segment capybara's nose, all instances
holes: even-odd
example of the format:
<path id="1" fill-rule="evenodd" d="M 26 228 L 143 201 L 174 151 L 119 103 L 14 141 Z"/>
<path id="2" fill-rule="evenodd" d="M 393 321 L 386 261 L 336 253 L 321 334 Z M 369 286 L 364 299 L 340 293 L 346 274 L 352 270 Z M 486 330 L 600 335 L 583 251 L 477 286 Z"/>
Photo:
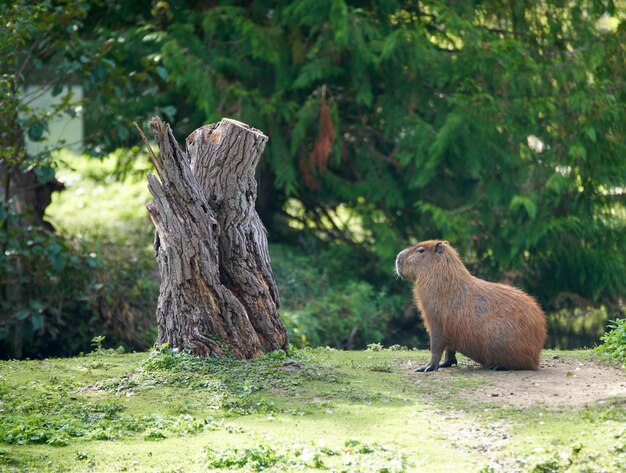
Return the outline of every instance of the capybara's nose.
<path id="1" fill-rule="evenodd" d="M 403 277 L 402 272 L 402 267 L 404 260 L 404 252 L 402 252 L 398 254 L 398 255 L 395 262 L 395 266 L 396 274 L 401 277 Z"/>

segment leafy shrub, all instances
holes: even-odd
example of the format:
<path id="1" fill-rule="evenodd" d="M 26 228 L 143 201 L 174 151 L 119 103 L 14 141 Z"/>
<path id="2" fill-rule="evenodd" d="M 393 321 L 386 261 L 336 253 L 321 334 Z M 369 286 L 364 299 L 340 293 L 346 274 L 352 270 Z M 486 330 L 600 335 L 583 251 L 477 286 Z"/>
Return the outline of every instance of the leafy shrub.
<path id="1" fill-rule="evenodd" d="M 57 234 L 37 226 L 26 226 L 22 223 L 28 216 L 11 213 L 6 206 L 0 208 L 0 312 L 7 315 L 0 320 L 0 357 L 37 357 L 73 355 L 90 350 L 89 342 L 94 336 L 105 335 L 108 345 L 117 346 L 121 344 L 130 349 L 146 349 L 153 344 L 155 333 L 153 316 L 158 296 L 158 281 L 154 257 L 150 248 L 152 229 L 145 211 L 147 196 L 145 173 L 128 175 L 123 183 L 116 180 L 116 155 L 103 160 L 89 159 L 60 151 L 55 157 L 59 162 L 59 177 L 66 185 L 65 191 L 53 195 L 53 201 L 45 213 L 57 230 Z M 139 159 L 136 164 L 137 172 L 145 170 L 145 162 Z"/>
<path id="2" fill-rule="evenodd" d="M 6 315 L 0 322 L 0 349 L 5 356 L 33 356 L 41 347 L 41 338 L 58 339 L 62 333 L 65 340 L 69 332 L 79 332 L 85 328 L 77 319 L 68 326 L 65 315 L 69 311 L 80 312 L 80 308 L 73 303 L 86 299 L 87 293 L 94 284 L 93 270 L 100 264 L 95 253 L 86 253 L 81 247 L 72 247 L 71 242 L 62 239 L 41 228 L 33 226 L 2 225 L 0 232 L 0 279 L 2 295 L 0 299 L 0 311 Z M 3 223 L 15 218 L 5 210 Z"/>
<path id="3" fill-rule="evenodd" d="M 0 215 L 0 311 L 5 315 L 0 321 L 0 357 L 38 357 L 68 355 L 89 351 L 89 342 L 94 336 L 103 334 L 113 343 L 126 345 L 130 348 L 146 348 L 152 343 L 153 335 L 150 331 L 152 313 L 158 291 L 155 284 L 145 277 L 146 269 L 131 262 L 119 264 L 95 251 L 93 245 L 56 235 L 38 226 L 2 225 L 6 220 L 18 220 L 5 207 Z"/>
<path id="4" fill-rule="evenodd" d="M 606 324 L 616 313 L 604 306 L 597 307 L 589 306 L 587 307 L 578 307 L 562 309 L 558 311 L 546 314 L 548 332 L 549 336 L 548 345 L 551 348 L 566 349 L 571 349 L 594 346 L 596 342 L 602 335 L 605 331 Z"/>
<path id="5" fill-rule="evenodd" d="M 621 319 L 617 319 L 611 322 L 608 327 L 611 329 L 600 338 L 603 344 L 595 348 L 597 352 L 608 357 L 608 358 L 617 362 L 622 363 L 622 367 L 626 369 L 626 318 Z"/>
<path id="6" fill-rule="evenodd" d="M 348 262 L 353 256 L 346 259 L 341 257 L 341 251 L 337 252 L 332 248 L 322 254 L 318 253 L 313 257 L 304 254 L 295 247 L 279 246 L 271 246 L 272 265 L 283 305 L 281 315 L 288 329 L 291 342 L 297 346 L 329 346 L 348 349 L 365 348 L 367 344 L 386 341 L 390 334 L 393 321 L 402 310 L 404 298 L 398 295 L 389 295 L 385 291 L 375 289 L 373 285 L 359 278 L 354 269 Z"/>
<path id="7" fill-rule="evenodd" d="M 363 348 L 368 342 L 379 342 L 384 339 L 388 323 L 393 314 L 394 304 L 397 299 L 388 297 L 382 292 L 376 292 L 370 284 L 360 281 L 349 281 L 342 287 L 332 287 L 320 297 L 311 299 L 301 308 L 293 311 L 287 310 L 283 312 L 283 317 L 290 331 L 292 342 L 304 346 L 322 346 L 326 345 L 341 348 Z"/>

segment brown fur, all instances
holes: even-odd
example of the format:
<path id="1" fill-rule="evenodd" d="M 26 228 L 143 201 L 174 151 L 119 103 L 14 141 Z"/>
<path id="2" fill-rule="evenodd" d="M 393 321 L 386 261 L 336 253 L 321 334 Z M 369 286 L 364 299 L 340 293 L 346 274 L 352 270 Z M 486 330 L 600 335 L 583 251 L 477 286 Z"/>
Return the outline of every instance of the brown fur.
<path id="1" fill-rule="evenodd" d="M 419 243 L 402 251 L 396 259 L 396 272 L 401 276 L 415 281 L 414 297 L 430 336 L 432 357 L 428 366 L 420 371 L 431 371 L 457 363 L 453 352 L 458 351 L 486 367 L 497 369 L 522 369 L 537 370 L 539 366 L 539 355 L 546 338 L 545 316 L 535 299 L 517 288 L 502 284 L 489 282 L 472 276 L 464 265 L 456 251 L 446 242 L 431 240 Z M 447 350 L 445 363 L 439 364 L 443 349 Z"/>

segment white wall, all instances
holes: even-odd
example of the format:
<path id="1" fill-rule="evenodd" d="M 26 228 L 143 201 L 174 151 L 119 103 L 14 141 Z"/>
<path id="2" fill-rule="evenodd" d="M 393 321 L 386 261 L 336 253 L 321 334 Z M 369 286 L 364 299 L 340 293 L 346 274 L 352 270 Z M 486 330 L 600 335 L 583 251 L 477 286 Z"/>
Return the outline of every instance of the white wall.
<path id="1" fill-rule="evenodd" d="M 83 121 L 82 106 L 75 106 L 76 116 L 72 118 L 68 113 L 57 114 L 48 119 L 48 129 L 42 141 L 33 142 L 26 137 L 26 147 L 28 154 L 32 156 L 48 149 L 53 149 L 61 146 L 79 154 L 83 152 L 84 126 Z M 36 86 L 31 86 L 26 89 L 23 99 L 27 102 L 32 113 L 51 113 L 55 104 L 60 104 L 61 98 L 66 95 L 68 87 L 73 93 L 72 103 L 81 103 L 83 98 L 83 90 L 80 86 L 66 86 L 61 94 L 53 97 L 50 89 L 46 90 Z M 62 140 L 66 144 L 61 144 Z"/>

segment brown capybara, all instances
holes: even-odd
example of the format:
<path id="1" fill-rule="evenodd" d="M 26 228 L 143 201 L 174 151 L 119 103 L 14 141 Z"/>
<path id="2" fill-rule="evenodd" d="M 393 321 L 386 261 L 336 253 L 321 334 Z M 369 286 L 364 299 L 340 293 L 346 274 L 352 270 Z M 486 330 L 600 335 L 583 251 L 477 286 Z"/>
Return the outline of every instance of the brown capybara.
<path id="1" fill-rule="evenodd" d="M 400 252 L 396 259 L 395 268 L 398 276 L 415 281 L 414 297 L 430 336 L 431 358 L 426 366 L 415 371 L 432 371 L 457 364 L 455 352 L 459 352 L 491 370 L 511 370 L 516 369 L 535 370 L 539 369 L 539 356 L 546 337 L 545 315 L 535 299 L 518 289 L 507 285 L 485 281 L 471 275 L 454 249 L 445 241 L 432 240 L 419 243 Z M 444 349 L 446 353 L 444 361 L 440 363 Z"/>

